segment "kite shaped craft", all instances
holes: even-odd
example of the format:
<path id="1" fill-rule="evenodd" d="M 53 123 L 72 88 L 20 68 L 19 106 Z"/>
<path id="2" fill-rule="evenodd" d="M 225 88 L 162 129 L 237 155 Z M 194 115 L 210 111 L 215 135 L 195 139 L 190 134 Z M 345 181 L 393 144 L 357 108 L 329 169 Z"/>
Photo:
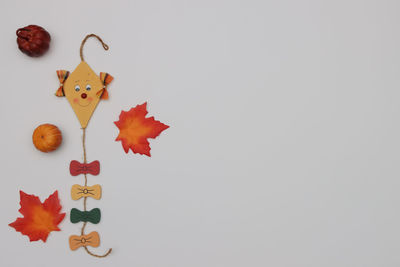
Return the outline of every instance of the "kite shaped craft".
<path id="1" fill-rule="evenodd" d="M 100 247 L 100 236 L 98 232 L 85 233 L 86 223 L 97 224 L 101 221 L 101 212 L 99 208 L 87 209 L 87 197 L 99 200 L 102 194 L 102 187 L 98 184 L 92 185 L 88 185 L 88 175 L 99 175 L 100 171 L 100 162 L 96 160 L 88 163 L 85 144 L 86 133 L 86 129 L 93 113 L 101 100 L 105 100 L 109 98 L 107 87 L 114 77 L 102 71 L 98 76 L 83 59 L 83 47 L 88 38 L 93 37 L 97 38 L 102 44 L 104 49 L 108 51 L 108 47 L 98 35 L 90 34 L 83 39 L 80 49 L 81 62 L 72 73 L 65 70 L 58 70 L 57 75 L 60 82 L 60 86 L 56 92 L 56 96 L 61 97 L 65 97 L 74 111 L 81 125 L 83 132 L 82 136 L 83 158 L 83 163 L 76 160 L 70 161 L 70 172 L 71 176 L 84 177 L 84 184 L 74 184 L 71 189 L 71 197 L 74 201 L 83 199 L 83 210 L 73 208 L 70 212 L 70 219 L 71 223 L 83 223 L 80 235 L 71 235 L 69 239 L 69 245 L 71 250 L 76 250 L 82 246 L 89 255 L 101 258 L 108 256 L 112 250 L 111 248 L 105 253 L 101 255 L 93 253 L 88 247 Z M 148 139 L 154 139 L 170 126 L 168 126 L 154 119 L 154 117 L 147 117 L 147 101 L 144 104 L 135 106 L 128 111 L 122 111 L 119 117 L 119 121 L 114 122 L 120 131 L 116 141 L 121 141 L 126 154 L 131 149 L 133 153 L 138 153 L 150 157 L 150 144 Z"/>
<path id="2" fill-rule="evenodd" d="M 105 254 L 99 255 L 94 253 L 89 250 L 88 246 L 97 247 L 100 245 L 100 236 L 96 231 L 85 235 L 85 228 L 88 223 L 96 224 L 100 222 L 101 214 L 99 207 L 87 211 L 87 198 L 90 197 L 94 199 L 99 200 L 101 196 L 102 189 L 100 185 L 89 186 L 88 183 L 87 175 L 98 175 L 100 172 L 100 161 L 87 162 L 85 143 L 86 131 L 89 121 L 100 100 L 104 100 L 108 99 L 107 85 L 113 80 L 112 76 L 102 71 L 98 76 L 83 59 L 83 47 L 88 38 L 93 37 L 97 38 L 102 44 L 104 49 L 108 51 L 108 46 L 104 43 L 100 37 L 94 34 L 88 34 L 81 43 L 80 52 L 81 62 L 72 73 L 65 70 L 58 70 L 57 75 L 60 82 L 60 86 L 56 92 L 56 96 L 66 98 L 74 111 L 81 125 L 83 132 L 82 140 L 83 150 L 83 162 L 72 160 L 70 163 L 70 175 L 75 176 L 84 175 L 84 185 L 74 184 L 71 189 L 71 196 L 74 201 L 83 198 L 83 211 L 73 208 L 70 213 L 70 219 L 72 223 L 76 223 L 83 222 L 80 235 L 71 235 L 69 239 L 69 245 L 71 250 L 75 250 L 82 246 L 87 253 L 93 256 L 102 258 L 108 256 L 112 251 L 111 247 Z"/>

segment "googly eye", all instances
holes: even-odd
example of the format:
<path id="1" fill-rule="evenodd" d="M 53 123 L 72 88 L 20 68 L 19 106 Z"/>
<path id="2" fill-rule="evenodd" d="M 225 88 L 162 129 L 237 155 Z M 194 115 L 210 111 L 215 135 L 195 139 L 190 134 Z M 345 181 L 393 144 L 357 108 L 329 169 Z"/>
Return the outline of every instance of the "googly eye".
<path id="1" fill-rule="evenodd" d="M 80 86 L 78 85 L 75 86 L 75 90 L 76 92 L 80 91 Z"/>
<path id="2" fill-rule="evenodd" d="M 91 85 L 89 84 L 86 85 L 86 89 L 87 91 L 91 90 Z"/>

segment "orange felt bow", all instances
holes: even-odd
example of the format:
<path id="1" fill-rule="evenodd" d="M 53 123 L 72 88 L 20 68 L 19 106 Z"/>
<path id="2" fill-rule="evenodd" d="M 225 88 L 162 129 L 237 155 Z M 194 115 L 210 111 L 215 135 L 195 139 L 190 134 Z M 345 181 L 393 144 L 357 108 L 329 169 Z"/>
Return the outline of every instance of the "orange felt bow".
<path id="1" fill-rule="evenodd" d="M 56 71 L 60 82 L 60 86 L 56 92 L 55 95 L 59 97 L 61 97 L 65 96 L 64 90 L 63 88 L 65 80 L 67 79 L 69 75 L 69 71 L 63 70 L 58 70 Z"/>
<path id="2" fill-rule="evenodd" d="M 91 197 L 98 200 L 99 199 L 101 198 L 101 186 L 97 184 L 92 186 L 83 186 L 76 184 L 72 186 L 71 191 L 71 196 L 73 200 L 77 200 L 83 197 Z"/>
<path id="3" fill-rule="evenodd" d="M 100 245 L 100 238 L 98 232 L 94 231 L 95 232 L 92 232 L 87 235 L 83 235 L 79 236 L 75 235 L 70 236 L 69 241 L 70 248 L 71 250 L 75 250 L 79 248 L 80 247 L 84 247 L 88 246 L 97 247 Z"/>
<path id="4" fill-rule="evenodd" d="M 109 98 L 107 89 L 106 88 L 107 85 L 112 82 L 113 78 L 110 74 L 103 72 L 101 72 L 100 75 L 101 82 L 103 83 L 103 88 L 96 93 L 100 98 L 101 99 L 105 100 Z"/>

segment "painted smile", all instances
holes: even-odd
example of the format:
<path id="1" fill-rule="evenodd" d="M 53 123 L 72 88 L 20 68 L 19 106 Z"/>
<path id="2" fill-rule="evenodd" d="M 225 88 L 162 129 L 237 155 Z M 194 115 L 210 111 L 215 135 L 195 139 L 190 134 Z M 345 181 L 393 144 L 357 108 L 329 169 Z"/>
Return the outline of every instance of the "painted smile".
<path id="1" fill-rule="evenodd" d="M 90 102 L 89 102 L 85 105 L 81 105 L 78 101 L 77 103 L 78 105 L 82 107 L 86 107 L 92 103 Z"/>

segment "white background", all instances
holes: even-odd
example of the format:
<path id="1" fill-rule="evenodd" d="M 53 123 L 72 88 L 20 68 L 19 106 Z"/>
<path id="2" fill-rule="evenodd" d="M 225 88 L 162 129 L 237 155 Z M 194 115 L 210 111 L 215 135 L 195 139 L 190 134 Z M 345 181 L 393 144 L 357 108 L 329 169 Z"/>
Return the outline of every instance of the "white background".
<path id="1" fill-rule="evenodd" d="M 281 267 L 285 266 L 318 267 L 392 267 L 400 265 L 400 152 L 400 89 L 400 61 L 399 2 L 350 0 L 314 1 L 154 0 L 132 1 L 0 1 L 0 73 L 1 77 L 0 102 L 0 177 L 0 266 L 63 267 L 68 266 L 229 267 Z M 87 230 L 100 232 L 101 246 L 93 250 L 101 254 L 112 246 L 114 252 L 105 259 L 92 258 L 82 249 L 73 252 L 68 249 L 68 236 L 79 233 L 81 225 L 69 223 L 70 208 L 82 208 L 82 201 L 71 201 L 70 186 L 83 181 L 82 176 L 72 178 L 68 169 L 70 160 L 82 160 L 80 125 L 66 99 L 54 97 L 58 82 L 55 71 L 59 69 L 73 70 L 79 62 L 79 45 L 87 33 L 97 33 L 109 44 L 110 50 L 105 52 L 96 40 L 89 40 L 85 47 L 85 58 L 96 72 L 107 71 L 116 78 L 109 87 L 110 101 L 101 101 L 90 122 L 87 132 L 88 161 L 101 161 L 101 175 L 89 178 L 89 184 L 101 183 L 104 195 L 100 201 L 88 199 L 88 208 L 101 208 L 102 218 L 98 225 L 89 224 Z M 60 225 L 62 231 L 51 233 L 46 243 L 33 242 L 7 225 L 19 216 L 19 190 L 45 198 L 58 189 L 66 218 Z M 121 112 L 146 101 L 150 115 L 171 126 L 152 142 L 152 158 L 124 152 L 120 142 L 114 142 L 119 131 L 114 124 Z M 46 28 L 52 36 L 51 49 L 43 58 L 29 58 L 17 49 L 15 30 L 29 24 L 37 24 Z M 61 148 L 54 153 L 44 154 L 34 149 L 31 139 L 33 129 L 41 123 L 53 123 L 61 128 L 64 138 Z"/>

